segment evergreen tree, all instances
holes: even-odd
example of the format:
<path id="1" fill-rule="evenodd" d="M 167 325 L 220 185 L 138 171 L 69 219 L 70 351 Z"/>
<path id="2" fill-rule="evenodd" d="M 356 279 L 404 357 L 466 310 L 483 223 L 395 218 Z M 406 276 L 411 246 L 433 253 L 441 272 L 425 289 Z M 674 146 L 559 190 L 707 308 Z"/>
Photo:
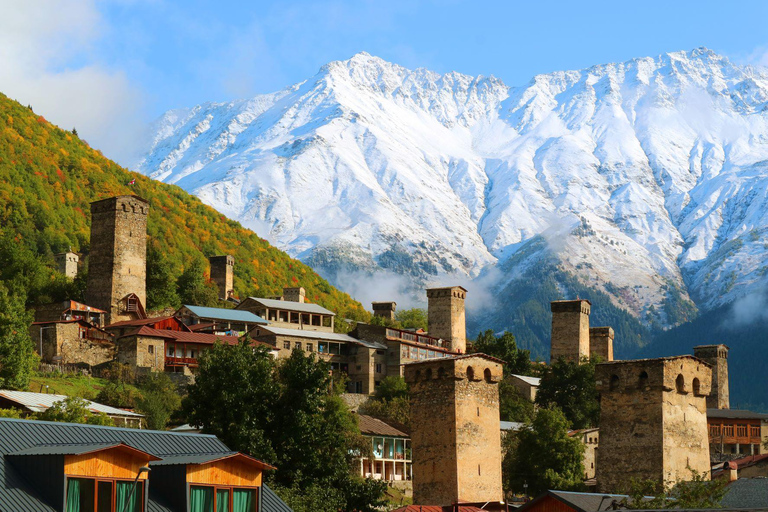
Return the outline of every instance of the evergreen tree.
<path id="1" fill-rule="evenodd" d="M 595 384 L 595 371 L 596 359 L 588 360 L 584 359 L 579 363 L 567 361 L 561 358 L 544 369 L 536 398 L 536 403 L 543 408 L 557 407 L 564 413 L 572 428 L 576 429 L 594 427 L 598 426 L 600 409 L 598 393 Z"/>
<path id="2" fill-rule="evenodd" d="M 78 132 L 77 132 L 76 128 L 73 127 L 72 132 L 72 134 L 76 137 L 78 136 Z"/>
<path id="3" fill-rule="evenodd" d="M 506 454 L 503 463 L 504 490 L 520 492 L 527 483 L 529 494 L 535 496 L 548 489 L 569 490 L 582 490 L 584 471 L 583 460 L 584 446 L 578 438 L 568 436 L 568 421 L 563 413 L 556 409 L 539 409 L 532 423 L 519 432 L 510 434 L 505 439 Z"/>
<path id="4" fill-rule="evenodd" d="M 206 279 L 204 266 L 199 259 L 194 259 L 187 267 L 177 280 L 177 293 L 182 304 L 214 307 L 221 306 L 218 289 L 215 285 Z"/>
<path id="5" fill-rule="evenodd" d="M 22 390 L 27 388 L 30 376 L 37 366 L 39 360 L 29 334 L 29 327 L 32 322 L 32 315 L 25 310 L 24 299 L 21 295 L 11 295 L 4 284 L 0 281 L 0 387 L 7 389 L 15 389 Z"/>

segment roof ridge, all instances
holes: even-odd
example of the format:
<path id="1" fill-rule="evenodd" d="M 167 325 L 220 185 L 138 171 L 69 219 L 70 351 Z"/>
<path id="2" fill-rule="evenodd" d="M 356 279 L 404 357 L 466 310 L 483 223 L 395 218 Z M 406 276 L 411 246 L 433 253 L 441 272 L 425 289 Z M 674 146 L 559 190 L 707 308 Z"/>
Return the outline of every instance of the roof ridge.
<path id="1" fill-rule="evenodd" d="M 35 420 L 12 418 L 0 418 L 0 422 L 13 422 L 39 424 L 41 423 L 55 425 L 62 425 L 87 428 L 92 429 L 102 429 L 116 431 L 121 431 L 135 433 L 159 434 L 189 437 L 187 436 L 214 438 L 218 439 L 216 435 L 210 434 L 167 431 L 131 428 L 127 427 L 118 427 L 99 425 L 95 425 L 79 423 L 59 422 L 40 420 Z"/>

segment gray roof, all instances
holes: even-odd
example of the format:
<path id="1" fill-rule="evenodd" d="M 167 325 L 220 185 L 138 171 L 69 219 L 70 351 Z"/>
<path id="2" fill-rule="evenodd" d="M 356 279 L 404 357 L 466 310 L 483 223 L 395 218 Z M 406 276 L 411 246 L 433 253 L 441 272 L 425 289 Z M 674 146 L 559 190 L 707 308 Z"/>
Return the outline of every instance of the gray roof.
<path id="1" fill-rule="evenodd" d="M 525 423 L 520 422 L 500 421 L 500 430 L 508 431 L 512 431 L 516 432 L 521 430 L 525 425 Z"/>
<path id="2" fill-rule="evenodd" d="M 620 502 L 629 497 L 626 495 L 578 492 L 549 490 L 521 507 L 518 510 L 522 512 L 529 509 L 535 509 L 539 501 L 548 496 L 550 496 L 567 505 L 578 512 L 597 512 L 611 510 L 614 502 Z"/>
<path id="3" fill-rule="evenodd" d="M 265 484 L 262 487 L 260 512 L 293 512 L 293 510 L 286 504 Z"/>
<path id="4" fill-rule="evenodd" d="M 0 418 L 0 511 L 14 511 L 53 512 L 57 509 L 45 502 L 42 495 L 46 490 L 39 485 L 34 485 L 22 475 L 11 461 L 15 458 L 6 455 L 64 455 L 84 450 L 88 451 L 123 444 L 165 459 L 177 461 L 210 458 L 220 458 L 234 453 L 215 436 L 204 434 L 191 434 L 87 425 Z M 265 487 L 263 512 L 291 512 L 291 509 Z M 151 484 L 147 510 L 151 512 L 173 512 L 170 508 L 153 499 Z"/>
<path id="5" fill-rule="evenodd" d="M 269 322 L 249 311 L 234 309 L 208 307 L 188 305 L 182 307 L 187 309 L 195 315 L 204 319 L 210 319 L 234 322 L 240 322 L 252 324 L 266 324 Z"/>
<path id="6" fill-rule="evenodd" d="M 730 409 L 715 409 L 707 409 L 707 417 L 712 418 L 750 419 L 759 419 L 768 420 L 768 414 L 755 412 L 746 410 Z"/>
<path id="7" fill-rule="evenodd" d="M 280 309 L 288 311 L 292 311 L 315 314 L 335 316 L 335 313 L 316 304 L 272 299 L 261 298 L 257 297 L 248 297 L 252 300 L 257 302 L 270 309 Z"/>
<path id="8" fill-rule="evenodd" d="M 768 479 L 764 478 L 741 478 L 729 484 L 727 488 L 727 492 L 720 502 L 721 507 L 729 509 L 741 509 L 768 508 Z"/>
<path id="9" fill-rule="evenodd" d="M 233 455 L 239 452 L 230 451 L 228 452 L 201 454 L 197 454 L 191 455 L 187 454 L 178 456 L 168 456 L 158 461 L 154 461 L 149 465 L 154 466 L 187 464 L 194 465 L 203 464 Z"/>
<path id="10" fill-rule="evenodd" d="M 329 332 L 308 330 L 292 329 L 270 326 L 261 327 L 262 330 L 270 332 L 276 335 L 289 336 L 323 340 L 340 342 L 353 343 L 357 344 L 361 341 L 345 334 Z"/>
<path id="11" fill-rule="evenodd" d="M 17 391 L 9 390 L 0 390 L 0 397 L 16 403 L 32 412 L 43 412 L 55 404 L 68 398 L 68 396 L 64 395 Z M 138 419 L 144 417 L 144 415 L 86 400 L 90 412 L 99 413 L 103 412 L 109 416 L 129 417 Z"/>
<path id="12" fill-rule="evenodd" d="M 538 387 L 540 385 L 541 379 L 542 378 L 513 374 L 512 377 L 516 378 L 525 382 L 530 385 Z"/>

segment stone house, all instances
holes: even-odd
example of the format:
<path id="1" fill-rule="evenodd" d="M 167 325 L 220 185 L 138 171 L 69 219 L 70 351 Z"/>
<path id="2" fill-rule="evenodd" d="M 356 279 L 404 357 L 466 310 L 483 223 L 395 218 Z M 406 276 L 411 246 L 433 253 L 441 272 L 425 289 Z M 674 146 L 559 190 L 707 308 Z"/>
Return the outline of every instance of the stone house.
<path id="1" fill-rule="evenodd" d="M 719 462 L 740 457 L 744 455 L 756 455 L 765 453 L 764 442 L 768 440 L 768 414 L 758 413 L 746 410 L 724 409 L 707 409 L 707 422 L 712 462 Z"/>
<path id="2" fill-rule="evenodd" d="M 87 367 L 97 366 L 112 361 L 116 353 L 112 335 L 105 331 L 81 319 L 41 322 L 32 322 L 29 333 L 35 348 L 43 362 L 51 364 L 76 365 Z"/>
<path id="3" fill-rule="evenodd" d="M 225 336 L 241 336 L 249 332 L 255 327 L 267 325 L 267 321 L 249 311 L 244 310 L 184 305 L 173 315 L 193 331 L 195 326 L 206 326 L 203 331 L 213 334 Z"/>
<path id="4" fill-rule="evenodd" d="M 593 487 L 595 484 L 596 469 L 595 468 L 596 456 L 599 444 L 599 428 L 589 428 L 587 429 L 581 429 L 568 432 L 569 436 L 579 439 L 584 446 L 584 455 L 583 459 L 585 484 L 589 487 Z"/>
<path id="5" fill-rule="evenodd" d="M 297 288 L 285 288 L 283 297 L 276 298 L 266 298 L 248 297 L 237 306 L 236 310 L 248 311 L 268 321 L 270 326 L 287 329 L 329 332 L 334 333 L 335 313 L 316 304 L 305 302 L 305 291 L 303 287 Z"/>
<path id="6" fill-rule="evenodd" d="M 64 320 L 83 320 L 97 327 L 104 327 L 106 324 L 106 311 L 72 300 L 64 301 L 35 307 L 35 322 L 46 322 Z"/>
<path id="7" fill-rule="evenodd" d="M 506 378 L 508 382 L 514 386 L 523 397 L 532 402 L 535 402 L 537 392 L 540 385 L 541 379 L 537 377 L 533 377 L 513 374 Z"/>

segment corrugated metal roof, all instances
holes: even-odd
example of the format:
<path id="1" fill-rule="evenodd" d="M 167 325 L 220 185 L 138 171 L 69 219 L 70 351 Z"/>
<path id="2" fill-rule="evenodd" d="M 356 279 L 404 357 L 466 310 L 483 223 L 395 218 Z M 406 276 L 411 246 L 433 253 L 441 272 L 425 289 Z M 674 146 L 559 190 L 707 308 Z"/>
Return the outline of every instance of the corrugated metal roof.
<path id="1" fill-rule="evenodd" d="M 185 305 L 182 307 L 187 309 L 195 315 L 201 318 L 208 319 L 222 320 L 234 322 L 241 322 L 253 324 L 266 324 L 269 322 L 249 311 L 233 309 L 206 307 L 189 305 Z"/>
<path id="2" fill-rule="evenodd" d="M 299 302 L 253 297 L 248 298 L 259 303 L 267 308 L 274 309 L 324 315 L 335 316 L 335 313 L 316 304 L 310 303 L 301 303 Z"/>
<path id="3" fill-rule="evenodd" d="M 43 412 L 55 404 L 69 398 L 65 395 L 51 394 L 5 390 L 0 390 L 0 396 L 16 403 L 33 412 Z M 97 413 L 102 412 L 110 416 L 143 418 L 144 415 L 120 409 L 87 400 L 89 411 Z"/>
<path id="4" fill-rule="evenodd" d="M 572 509 L 578 512 L 598 512 L 612 509 L 614 502 L 620 502 L 628 497 L 627 495 L 577 492 L 549 490 L 543 494 L 519 508 L 518 511 L 523 512 L 531 509 L 535 510 L 541 501 L 547 497 L 551 497 L 565 504 Z"/>
<path id="5" fill-rule="evenodd" d="M 439 358 L 423 360 L 406 363 L 404 364 L 409 365 L 413 365 L 437 362 L 443 362 L 453 360 L 459 360 L 474 357 L 478 357 L 494 362 L 502 364 L 506 364 L 506 362 L 502 360 L 492 356 L 486 354 L 480 353 L 472 353 L 470 354 L 466 354 L 450 356 Z"/>
<path id="6" fill-rule="evenodd" d="M 387 436 L 402 437 L 409 438 L 408 434 L 381 420 L 370 416 L 359 414 L 358 417 L 358 423 L 361 433 L 365 435 Z"/>
<path id="7" fill-rule="evenodd" d="M 291 329 L 269 326 L 259 328 L 277 335 L 299 337 L 324 340 L 351 343 L 358 343 L 361 341 L 345 334 L 319 331 Z"/>
<path id="8" fill-rule="evenodd" d="M 204 454 L 185 455 L 165 457 L 161 460 L 152 462 L 150 465 L 155 466 L 187 464 L 196 465 L 203 464 L 217 460 L 236 454 L 238 452 L 227 451 L 227 452 Z"/>
<path id="9" fill-rule="evenodd" d="M 540 384 L 541 378 L 527 376 L 514 374 L 511 376 L 523 381 L 524 382 L 528 383 L 530 385 L 538 387 Z"/>
<path id="10" fill-rule="evenodd" d="M 13 456 L 32 455 L 77 455 L 94 452 L 113 447 L 120 446 L 122 443 L 98 443 L 76 444 L 61 444 L 36 446 L 28 448 L 8 454 Z"/>
<path id="11" fill-rule="evenodd" d="M 261 505 L 260 512 L 293 512 L 293 510 L 271 489 L 265 484 L 262 486 L 261 499 Z"/>
<path id="12" fill-rule="evenodd" d="M 753 411 L 733 409 L 707 409 L 707 417 L 710 418 L 743 419 L 757 419 L 768 420 L 768 414 L 753 412 Z"/>

